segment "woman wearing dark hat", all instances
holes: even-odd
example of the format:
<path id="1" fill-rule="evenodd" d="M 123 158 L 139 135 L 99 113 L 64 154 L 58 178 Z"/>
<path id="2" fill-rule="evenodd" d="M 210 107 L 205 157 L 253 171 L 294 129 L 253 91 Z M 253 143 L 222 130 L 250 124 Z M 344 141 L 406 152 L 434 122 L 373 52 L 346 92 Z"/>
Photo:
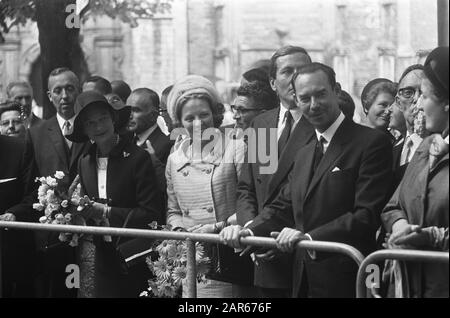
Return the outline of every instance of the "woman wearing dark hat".
<path id="1" fill-rule="evenodd" d="M 118 227 L 147 228 L 147 224 L 153 221 L 162 222 L 162 200 L 156 184 L 154 170 L 148 153 L 135 145 L 128 140 L 120 138 L 117 131 L 126 124 L 130 112 L 129 108 L 114 109 L 101 94 L 91 91 L 79 94 L 75 107 L 76 115 L 73 132 L 68 138 L 76 143 L 90 140 L 92 144 L 88 152 L 80 158 L 78 168 L 82 195 L 87 195 L 92 201 L 90 208 L 84 210 L 82 214 L 88 224 L 102 225 Z M 119 238 L 84 236 L 80 243 L 80 261 L 81 283 L 79 297 L 138 297 L 139 291 L 133 290 L 133 283 L 124 271 L 120 260 L 115 253 Z M 147 277 L 141 277 L 144 286 Z M 123 237 L 119 242 L 124 243 Z"/>
<path id="2" fill-rule="evenodd" d="M 421 84 L 422 94 L 418 103 L 425 113 L 426 129 L 434 134 L 425 139 L 417 150 L 405 173 L 403 180 L 383 212 L 382 219 L 387 232 L 391 233 L 387 241 L 387 248 L 419 249 L 424 250 L 449 251 L 449 47 L 438 47 L 429 54 L 424 65 L 425 77 Z M 402 279 L 409 282 L 408 288 L 404 288 L 404 296 L 417 297 L 449 297 L 449 264 L 432 263 L 407 263 Z"/>
<path id="3" fill-rule="evenodd" d="M 370 127 L 380 130 L 388 134 L 390 134 L 388 130 L 391 114 L 391 110 L 390 106 L 393 104 L 396 94 L 396 84 L 389 80 L 384 78 L 378 78 L 369 82 L 364 88 L 361 95 L 361 100 L 364 111 L 366 115 L 366 124 Z"/>

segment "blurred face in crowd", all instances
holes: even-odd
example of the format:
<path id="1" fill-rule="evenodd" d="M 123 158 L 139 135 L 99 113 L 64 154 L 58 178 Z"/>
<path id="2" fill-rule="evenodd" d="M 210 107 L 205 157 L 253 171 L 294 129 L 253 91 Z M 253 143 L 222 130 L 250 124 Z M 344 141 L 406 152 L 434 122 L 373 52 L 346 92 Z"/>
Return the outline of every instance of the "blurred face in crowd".
<path id="1" fill-rule="evenodd" d="M 77 98 L 80 92 L 79 86 L 79 82 L 75 74 L 71 72 L 63 72 L 63 73 L 50 77 L 49 79 L 48 88 L 49 86 L 48 96 L 51 102 L 52 102 L 58 113 L 60 115 L 67 120 L 71 118 L 75 115 L 74 110 L 74 105 Z"/>
<path id="2" fill-rule="evenodd" d="M 100 144 L 107 142 L 113 138 L 114 138 L 114 124 L 111 112 L 108 110 L 107 106 L 101 105 L 102 106 L 93 105 L 89 105 L 83 112 L 83 128 L 84 132 L 89 138 L 89 139 L 94 141 L 95 143 Z"/>
<path id="3" fill-rule="evenodd" d="M 143 132 L 151 127 L 156 124 L 159 112 L 159 110 L 152 103 L 150 98 L 147 98 L 141 94 L 136 93 L 132 93 L 127 101 L 127 106 L 131 106 L 131 111 L 130 120 L 128 126 L 128 130 L 133 132 L 139 134 Z"/>
<path id="4" fill-rule="evenodd" d="M 173 128 L 173 124 L 171 119 L 168 113 L 167 108 L 167 101 L 168 95 L 163 94 L 162 96 L 161 94 L 160 110 L 160 114 L 163 118 L 166 124 L 169 131 L 171 131 Z"/>
<path id="5" fill-rule="evenodd" d="M 397 102 L 394 102 L 391 106 L 391 110 L 392 112 L 389 127 L 395 129 L 403 134 L 407 131 L 405 119 L 403 113 L 400 108 Z"/>
<path id="6" fill-rule="evenodd" d="M 187 130 L 191 137 L 193 136 L 194 126 L 201 125 L 200 127 L 202 132 L 207 129 L 214 127 L 214 121 L 213 114 L 211 108 L 207 100 L 197 98 L 193 98 L 188 100 L 182 107 L 181 114 L 181 123 L 186 130 Z"/>
<path id="7" fill-rule="evenodd" d="M 21 85 L 16 85 L 11 88 L 10 93 L 10 99 L 18 103 L 23 107 L 24 115 L 27 117 L 29 117 L 31 113 L 32 105 L 32 90 L 28 87 Z"/>
<path id="8" fill-rule="evenodd" d="M 384 92 L 380 92 L 375 99 L 375 100 L 369 108 L 367 115 L 367 118 L 371 127 L 382 130 L 386 130 L 389 126 L 391 114 L 391 106 L 394 101 L 394 97 L 389 93 Z"/>
<path id="9" fill-rule="evenodd" d="M 421 93 L 421 84 L 424 74 L 422 70 L 413 70 L 406 75 L 399 84 L 398 91 L 397 95 L 395 99 L 396 102 L 393 108 L 393 116 L 397 116 L 395 108 L 396 108 L 403 113 L 404 121 L 411 130 L 414 125 L 414 113 L 411 106 L 416 104 Z"/>
<path id="10" fill-rule="evenodd" d="M 115 109 L 120 109 L 126 106 L 125 105 L 125 104 L 117 94 L 112 93 L 110 94 L 105 95 L 105 97 L 108 101 L 113 107 Z"/>
<path id="11" fill-rule="evenodd" d="M 306 74 L 301 74 L 297 77 L 295 82 L 296 96 L 296 101 L 306 119 L 320 132 L 326 131 L 338 117 L 341 111 L 340 110 L 338 102 L 338 97 L 339 89 L 337 86 L 333 88 L 330 83 L 326 74 L 323 71 L 319 70 L 312 73 Z"/>
<path id="12" fill-rule="evenodd" d="M 434 91 L 433 84 L 426 78 L 424 78 L 421 85 L 422 96 L 420 98 L 419 103 L 419 107 L 423 109 L 425 116 L 426 129 L 430 132 L 435 133 L 442 133 L 446 129 L 448 129 L 449 121 L 449 104 L 448 100 L 439 100 Z"/>
<path id="13" fill-rule="evenodd" d="M 233 117 L 236 122 L 236 126 L 244 130 L 248 128 L 250 124 L 255 117 L 263 111 L 258 108 L 253 98 L 245 96 L 237 96 L 235 100 L 234 105 L 230 105 L 233 112 Z"/>
<path id="14" fill-rule="evenodd" d="M 306 64 L 310 63 L 308 56 L 302 53 L 295 53 L 293 54 L 279 57 L 276 61 L 277 68 L 276 69 L 276 77 L 269 79 L 273 90 L 276 91 L 283 105 L 288 108 L 296 108 L 293 95 L 294 91 L 292 87 L 291 82 L 293 76 L 300 67 Z"/>
<path id="15" fill-rule="evenodd" d="M 20 111 L 12 110 L 10 111 L 6 111 L 1 114 L 0 119 L 0 134 L 13 137 L 19 137 L 23 138 L 25 135 L 26 129 L 23 121 L 20 115 Z"/>

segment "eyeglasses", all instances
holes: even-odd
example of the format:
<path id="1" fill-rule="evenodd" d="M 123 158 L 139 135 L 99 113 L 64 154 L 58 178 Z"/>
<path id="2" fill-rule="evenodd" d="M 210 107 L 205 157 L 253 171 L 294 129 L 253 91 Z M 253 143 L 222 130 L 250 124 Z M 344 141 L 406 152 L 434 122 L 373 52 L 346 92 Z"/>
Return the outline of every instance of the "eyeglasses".
<path id="1" fill-rule="evenodd" d="M 23 120 L 19 118 L 16 118 L 12 119 L 4 120 L 0 121 L 0 126 L 3 126 L 1 127 L 6 128 L 12 125 L 13 126 L 17 126 L 23 124 Z"/>
<path id="2" fill-rule="evenodd" d="M 416 94 L 418 92 L 419 97 L 422 93 L 420 89 L 420 88 L 415 89 L 414 87 L 405 87 L 398 90 L 398 95 L 406 99 L 412 99 Z"/>
<path id="3" fill-rule="evenodd" d="M 230 107 L 233 113 L 236 113 L 245 114 L 251 111 L 259 111 L 263 108 L 248 108 L 238 107 L 235 105 L 230 105 Z"/>

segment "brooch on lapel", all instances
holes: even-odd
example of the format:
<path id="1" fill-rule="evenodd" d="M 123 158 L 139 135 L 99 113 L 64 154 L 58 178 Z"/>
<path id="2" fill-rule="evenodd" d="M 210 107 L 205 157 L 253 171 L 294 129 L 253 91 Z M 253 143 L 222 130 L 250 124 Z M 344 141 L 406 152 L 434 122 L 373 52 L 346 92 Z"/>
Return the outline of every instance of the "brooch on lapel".
<path id="1" fill-rule="evenodd" d="M 126 158 L 130 156 L 130 153 L 124 151 L 123 153 L 123 157 Z"/>

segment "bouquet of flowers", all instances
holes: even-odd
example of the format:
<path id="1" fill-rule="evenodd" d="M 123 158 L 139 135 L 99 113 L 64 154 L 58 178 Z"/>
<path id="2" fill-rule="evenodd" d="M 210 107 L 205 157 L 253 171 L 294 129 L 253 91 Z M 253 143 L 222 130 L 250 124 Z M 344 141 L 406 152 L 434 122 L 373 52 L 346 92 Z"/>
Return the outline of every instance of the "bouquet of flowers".
<path id="1" fill-rule="evenodd" d="M 61 171 L 56 171 L 55 176 L 42 177 L 35 179 L 41 183 L 38 190 L 38 203 L 33 204 L 33 209 L 40 212 L 44 211 L 44 215 L 39 220 L 40 223 L 49 224 L 59 224 L 82 225 L 86 225 L 84 218 L 75 212 L 82 211 L 86 205 L 86 198 L 80 196 L 81 185 L 79 183 L 79 176 L 75 179 L 71 186 L 67 188 L 67 184 L 64 182 L 65 174 Z M 78 246 L 79 234 L 60 233 L 59 240 L 63 242 L 69 242 L 69 246 Z"/>
<path id="2" fill-rule="evenodd" d="M 187 245 L 186 241 L 170 240 L 166 240 L 158 242 L 152 247 L 152 251 L 156 257 L 147 257 L 146 262 L 150 270 L 155 277 L 147 282 L 149 286 L 147 290 L 141 293 L 140 297 L 157 297 L 174 298 L 178 295 L 183 283 L 187 277 Z M 205 276 L 209 270 L 210 259 L 205 256 L 205 251 L 203 245 L 197 242 L 196 247 L 197 283 L 201 283 L 205 281 Z M 167 231 L 171 231 L 170 226 L 157 227 L 156 221 L 149 225 L 154 229 L 161 229 Z"/>

